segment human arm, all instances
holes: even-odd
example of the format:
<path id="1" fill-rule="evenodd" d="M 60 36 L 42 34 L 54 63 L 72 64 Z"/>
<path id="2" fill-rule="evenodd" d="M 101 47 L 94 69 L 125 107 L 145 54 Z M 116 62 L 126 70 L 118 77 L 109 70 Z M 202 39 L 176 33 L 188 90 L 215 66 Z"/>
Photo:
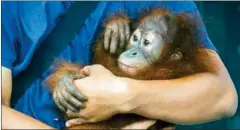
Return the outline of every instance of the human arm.
<path id="1" fill-rule="evenodd" d="M 122 113 L 134 113 L 151 118 L 163 120 L 178 124 L 196 124 L 215 120 L 234 115 L 237 105 L 237 95 L 234 86 L 228 73 L 217 53 L 211 50 L 204 49 L 207 53 L 208 56 L 204 55 L 197 56 L 199 58 L 203 57 L 203 59 L 197 59 L 197 61 L 205 63 L 206 68 L 211 68 L 210 70 L 190 76 L 172 80 L 146 81 L 135 80 L 126 78 L 118 78 L 121 79 L 118 83 L 114 83 L 116 80 L 109 78 L 112 83 L 108 82 L 103 78 L 98 78 L 95 76 L 94 82 L 96 91 L 100 91 L 95 93 L 92 91 L 88 95 L 99 95 L 98 99 L 101 99 L 101 91 L 105 94 L 104 102 L 112 103 L 114 107 L 107 107 L 108 112 L 104 111 L 105 108 L 99 109 L 101 104 L 93 105 L 94 103 L 88 102 L 86 110 L 80 111 L 80 115 L 87 118 L 87 121 L 93 122 L 106 119 L 119 112 Z M 84 94 L 84 83 L 88 80 L 79 82 L 79 88 Z M 103 91 L 98 89 L 101 85 L 105 87 L 108 86 L 110 90 Z M 113 95 L 107 93 L 112 89 L 118 90 L 119 94 L 115 93 Z M 96 115 L 95 110 L 91 107 L 96 107 L 103 115 Z M 204 42 L 208 38 L 202 27 L 202 31 L 205 37 L 201 38 Z M 99 73 L 98 69 L 94 69 L 92 73 Z M 202 117 L 198 117 L 198 113 L 203 111 Z M 149 107 L 151 107 L 154 112 L 148 111 Z M 104 77 L 104 72 L 100 72 L 101 76 Z M 105 85 L 99 80 L 105 80 Z M 106 96 L 112 98 L 106 101 Z M 162 111 L 161 108 L 165 108 L 166 112 Z M 89 105 L 92 109 L 87 109 Z M 208 106 L 212 109 L 206 108 L 204 107 Z M 118 97 L 117 95 L 121 95 L 123 97 Z M 117 100 L 120 104 L 116 103 Z M 91 82 L 88 86 L 91 86 Z M 145 97 L 147 101 L 144 101 Z"/>
<path id="2" fill-rule="evenodd" d="M 32 118 L 17 111 L 11 108 L 10 107 L 10 99 L 12 91 L 12 74 L 11 70 L 5 67 L 1 67 L 2 69 L 2 128 L 5 129 L 53 129 L 53 128 L 43 123 Z"/>
<path id="3" fill-rule="evenodd" d="M 153 119 L 163 120 L 177 124 L 195 124 L 212 121 L 227 117 L 233 116 L 236 112 L 238 100 L 236 91 L 229 75 L 225 67 L 216 52 L 209 50 L 207 50 L 210 59 L 206 59 L 209 63 L 209 65 L 214 65 L 216 71 L 214 73 L 210 72 L 201 73 L 181 78 L 170 80 L 154 80 L 148 81 L 117 77 L 113 75 L 107 70 L 101 66 L 97 65 L 87 67 L 90 71 L 90 77 L 75 81 L 75 85 L 85 94 L 90 98 L 86 105 L 87 106 L 84 110 L 80 111 L 80 115 L 85 118 L 80 121 L 80 123 L 95 122 L 107 119 L 117 113 L 135 113 Z M 98 100 L 98 103 L 93 101 Z M 96 114 L 100 112 L 102 114 Z"/>
<path id="4" fill-rule="evenodd" d="M 217 81 L 223 77 L 224 77 L 223 74 L 218 72 L 219 70 L 215 72 L 214 73 L 210 72 L 203 73 L 195 75 L 192 76 L 194 77 L 189 76 L 187 79 L 185 76 L 184 81 L 185 79 L 186 84 L 184 83 L 185 86 L 192 85 L 194 83 L 203 81 L 207 80 L 208 81 L 210 79 L 215 82 L 213 82 L 213 84 L 216 88 L 220 88 L 218 87 L 221 86 L 219 82 L 216 82 Z M 180 85 L 177 84 L 182 82 L 182 78 L 175 80 L 170 80 L 173 81 L 178 81 L 177 83 L 175 82 L 175 85 L 178 85 L 180 88 L 184 86 Z M 125 109 L 118 109 L 118 111 L 124 110 L 122 111 L 124 112 L 129 112 L 126 108 L 129 108 L 123 105 L 119 105 L 119 107 L 124 106 L 121 108 L 125 108 Z M 95 114 L 91 114 L 91 112 L 87 113 L 86 111 L 81 113 L 83 115 L 87 115 L 88 118 L 90 113 L 92 117 Z M 173 83 L 172 85 L 170 84 L 168 86 L 166 81 L 162 81 L 165 87 L 173 86 Z M 195 82 L 186 82 L 187 81 L 193 78 L 196 79 Z M 159 84 L 156 84 L 160 82 L 156 81 L 155 80 L 155 86 L 163 86 Z M 106 86 L 113 83 L 107 83 L 107 82 L 103 85 Z M 224 115 L 218 118 L 224 117 L 228 114 L 223 114 Z M 147 85 L 145 87 L 152 83 L 148 82 L 147 81 Z M 235 99 L 234 97 L 232 101 L 236 101 L 236 97 Z M 94 119 L 90 121 L 99 120 L 95 118 L 95 119 L 93 118 Z M 227 83 L 224 83 L 224 85 L 229 86 Z M 171 87 L 174 91 L 176 89 L 172 87 Z M 101 77 L 102 76 L 105 74 L 101 73 Z M 230 79 L 230 77 L 225 76 L 228 78 L 226 79 Z M 105 96 L 111 96 L 107 94 L 106 94 Z M 123 100 L 116 100 L 120 102 Z M 93 107 L 100 108 L 98 107 L 97 107 L 93 105 Z M 142 87 L 145 84 L 141 84 Z M 204 87 L 206 89 L 208 89 L 208 85 L 206 88 Z M 226 87 L 219 87 L 221 88 L 225 88 Z M 87 120 L 92 119 L 91 117 Z M 216 66 L 214 64 L 210 64 L 212 65 Z M 82 88 L 78 88 L 81 90 L 82 90 Z M 129 84 L 130 84 L 130 82 L 126 83 Z M 221 91 L 222 91 L 222 89 L 218 90 Z M 96 73 L 98 72 L 100 71 L 96 71 Z M 208 79 L 204 79 L 207 77 Z M 113 81 L 115 80 L 111 80 L 111 82 Z M 82 84 L 80 83 L 82 86 L 83 84 L 82 82 Z M 154 86 L 154 85 L 150 85 L 150 86 Z M 195 85 L 193 86 L 197 86 L 199 85 Z M 117 98 L 113 98 L 113 100 L 115 99 Z M 214 100 L 212 102 L 216 103 L 214 101 Z M 204 92 L 206 91 L 201 90 Z M 220 98 L 221 100 L 221 97 L 217 97 Z M 139 85 L 136 83 L 135 83 L 135 84 Z M 97 85 L 101 86 L 98 84 L 97 84 Z M 146 88 L 149 89 L 149 88 L 150 87 Z M 233 87 L 232 87 L 233 89 L 235 88 Z M 212 94 L 215 95 L 215 93 Z M 132 112 L 130 111 L 134 111 L 132 110 L 129 111 Z M 221 111 L 221 112 L 225 113 L 222 111 Z M 169 81 L 167 82 L 170 83 Z M 142 83 L 144 82 L 139 82 Z M 230 85 L 233 86 L 235 85 Z M 151 87 L 154 88 L 156 87 Z M 134 88 L 137 89 L 139 88 Z M 214 90 L 210 91 L 211 92 Z M 149 94 L 150 95 L 153 93 Z M 124 103 L 124 98 L 123 101 Z M 89 105 L 88 103 L 87 106 Z M 207 76 L 205 77 L 203 76 Z M 114 87 L 116 87 L 115 85 Z M 203 87 L 201 88 L 203 89 Z M 107 90 L 106 92 L 108 92 Z M 183 94 L 185 94 L 184 92 Z M 224 95 L 223 93 L 222 95 Z M 126 104 L 128 104 L 127 102 Z M 201 122 L 200 120 L 199 122 Z M 85 81 L 86 83 L 86 80 Z M 187 84 L 189 85 L 186 85 Z M 215 84 L 217 85 L 214 85 Z M 83 89 L 84 91 L 84 88 Z M 165 88 L 164 89 L 165 91 Z M 235 94 L 236 96 L 236 93 Z M 130 105 L 131 107 L 131 104 Z M 114 113 L 114 110 L 113 111 Z"/>
<path id="5" fill-rule="evenodd" d="M 120 111 L 124 113 L 132 112 L 144 116 L 155 119 L 159 119 L 170 122 L 178 124 L 195 124 L 212 121 L 227 117 L 230 117 L 234 115 L 237 109 L 238 101 L 238 97 L 233 83 L 224 65 L 219 57 L 215 51 L 208 50 L 209 58 L 211 59 L 206 59 L 210 64 L 214 66 L 217 71 L 214 73 L 207 72 L 205 73 L 201 73 L 177 79 L 169 80 L 165 80 L 145 81 L 137 80 L 126 78 L 122 78 L 123 82 L 127 82 L 130 94 L 135 96 L 129 100 L 125 103 Z"/>

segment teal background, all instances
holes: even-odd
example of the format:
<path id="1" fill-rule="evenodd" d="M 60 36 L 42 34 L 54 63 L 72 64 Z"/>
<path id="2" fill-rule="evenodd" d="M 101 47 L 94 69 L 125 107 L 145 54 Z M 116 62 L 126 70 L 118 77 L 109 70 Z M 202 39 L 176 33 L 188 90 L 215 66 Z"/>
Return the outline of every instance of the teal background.
<path id="1" fill-rule="evenodd" d="M 209 36 L 215 46 L 218 50 L 220 56 L 227 68 L 234 83 L 239 95 L 240 91 L 240 68 L 239 70 L 240 64 L 240 39 L 239 41 L 240 35 L 240 2 L 234 1 L 223 2 L 197 1 L 194 3 L 196 3 L 207 28 Z M 233 118 L 216 121 L 214 122 L 191 126 L 181 126 L 177 127 L 177 130 L 184 129 L 240 129 L 240 112 L 239 107 L 236 114 Z"/>

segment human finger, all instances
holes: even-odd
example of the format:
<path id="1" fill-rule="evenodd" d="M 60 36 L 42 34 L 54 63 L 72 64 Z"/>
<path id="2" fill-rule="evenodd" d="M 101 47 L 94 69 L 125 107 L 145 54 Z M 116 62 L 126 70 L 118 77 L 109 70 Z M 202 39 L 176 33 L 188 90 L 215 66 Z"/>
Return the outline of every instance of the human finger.
<path id="1" fill-rule="evenodd" d="M 144 121 L 138 121 L 126 126 L 123 128 L 121 129 L 148 129 L 148 128 L 156 123 L 156 120 L 146 120 Z"/>
<path id="2" fill-rule="evenodd" d="M 87 120 L 82 118 L 74 118 L 76 119 L 71 119 L 67 121 L 65 125 L 67 126 L 65 127 L 69 127 L 82 124 L 85 123 L 87 123 Z"/>
<path id="3" fill-rule="evenodd" d="M 95 65 L 86 66 L 82 69 L 82 73 L 83 73 L 88 76 L 96 74 L 98 74 L 94 72 L 102 72 L 106 71 L 106 68 L 103 66 L 99 64 L 93 64 Z"/>

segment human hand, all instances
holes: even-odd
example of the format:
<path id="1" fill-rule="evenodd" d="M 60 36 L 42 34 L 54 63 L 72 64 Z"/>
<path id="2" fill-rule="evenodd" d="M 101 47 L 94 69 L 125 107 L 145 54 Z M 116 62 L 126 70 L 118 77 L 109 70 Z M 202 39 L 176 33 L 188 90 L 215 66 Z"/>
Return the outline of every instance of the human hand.
<path id="1" fill-rule="evenodd" d="M 121 128 L 122 129 L 127 129 L 125 130 L 130 129 L 140 129 L 144 130 L 142 129 L 147 129 L 155 124 L 156 124 L 156 122 L 158 121 L 154 120 L 146 119 L 148 120 L 138 121 L 134 122 L 128 125 Z M 71 119 L 71 120 L 67 122 L 66 126 L 68 127 L 72 126 L 71 127 L 75 125 L 80 125 L 78 124 L 82 123 L 83 119 L 81 118 L 74 118 L 76 119 Z"/>
<path id="2" fill-rule="evenodd" d="M 85 108 L 85 104 L 82 102 L 87 101 L 87 97 L 80 93 L 77 88 L 73 85 L 73 80 L 76 79 L 85 77 L 84 75 L 80 74 L 70 74 L 61 78 L 59 82 L 57 84 L 54 90 L 53 91 L 53 98 L 55 102 L 61 111 L 65 112 L 70 111 L 75 113 L 80 112 L 78 111 L 82 108 Z"/>
<path id="3" fill-rule="evenodd" d="M 115 54 L 117 51 L 119 46 L 119 49 L 120 53 L 123 49 L 126 42 L 129 38 L 130 37 L 129 20 L 126 16 L 115 16 L 109 20 L 105 25 L 104 40 L 104 48 L 106 51 L 110 51 L 110 53 Z M 119 42 L 120 40 L 120 44 Z"/>
<path id="4" fill-rule="evenodd" d="M 67 120 L 66 126 L 71 126 L 79 124 L 98 122 L 99 121 L 105 120 L 120 112 L 120 110 L 123 106 L 127 105 L 127 101 L 129 100 L 129 91 L 127 85 L 117 77 L 114 75 L 108 70 L 102 66 L 100 65 L 91 65 L 93 66 L 88 66 L 84 68 L 83 67 L 83 71 L 88 77 L 82 79 L 76 80 L 75 79 L 75 84 L 78 89 L 88 97 L 88 101 L 86 103 L 86 108 L 80 111 L 78 115 L 79 118 L 72 119 L 68 121 Z"/>

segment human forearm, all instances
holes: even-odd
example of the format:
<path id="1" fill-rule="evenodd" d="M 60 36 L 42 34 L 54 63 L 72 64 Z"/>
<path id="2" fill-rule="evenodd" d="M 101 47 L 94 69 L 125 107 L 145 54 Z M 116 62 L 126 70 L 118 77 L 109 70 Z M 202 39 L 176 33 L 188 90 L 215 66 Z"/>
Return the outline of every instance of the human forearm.
<path id="1" fill-rule="evenodd" d="M 207 72 L 195 74 L 175 79 L 167 80 L 139 80 L 115 76 L 108 70 L 101 66 L 97 65 L 89 66 L 87 67 L 88 77 L 78 80 L 75 83 L 78 89 L 87 96 L 89 100 L 86 103 L 86 108 L 80 111 L 79 115 L 82 117 L 86 117 L 87 120 L 81 120 L 77 123 L 86 123 L 102 121 L 109 118 L 115 114 L 135 113 L 153 119 L 162 120 L 178 124 L 196 124 L 216 120 L 225 117 L 233 116 L 236 112 L 238 100 L 236 90 L 226 69 L 215 53 L 213 57 L 204 62 L 206 67 L 209 68 Z M 207 54 L 211 55 L 212 53 Z"/>
<path id="2" fill-rule="evenodd" d="M 223 117 L 230 116 L 235 113 L 237 104 L 237 98 L 236 91 L 232 89 L 232 84 L 233 85 L 231 81 L 224 80 L 214 74 L 208 73 L 204 73 L 195 75 L 178 79 L 170 80 L 144 81 L 135 80 L 131 79 L 123 78 L 129 85 L 130 90 L 132 95 L 134 95 L 124 106 L 122 111 L 127 113 L 130 112 L 134 113 L 151 118 L 163 120 L 178 124 L 191 124 L 200 123 L 213 120 L 219 119 Z"/>
<path id="3" fill-rule="evenodd" d="M 2 128 L 5 129 L 53 129 L 53 128 L 41 122 L 34 119 L 19 112 L 14 110 L 7 106 L 3 105 L 2 106 Z"/>

